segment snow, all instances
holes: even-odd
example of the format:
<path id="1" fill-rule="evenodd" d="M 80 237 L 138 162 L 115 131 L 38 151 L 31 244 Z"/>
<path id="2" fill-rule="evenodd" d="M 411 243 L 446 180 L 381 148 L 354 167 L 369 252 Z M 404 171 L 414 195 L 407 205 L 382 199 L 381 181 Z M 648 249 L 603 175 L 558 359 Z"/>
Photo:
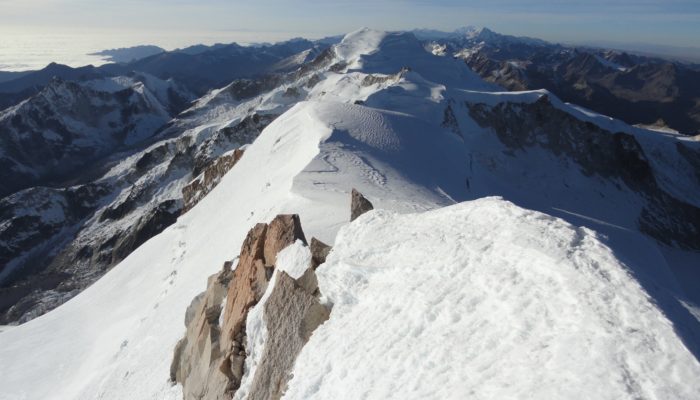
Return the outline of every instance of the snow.
<path id="1" fill-rule="evenodd" d="M 594 56 L 599 63 L 608 68 L 616 70 L 623 72 L 627 71 L 627 68 L 621 65 L 608 60 L 597 54 L 594 54 Z"/>
<path id="2" fill-rule="evenodd" d="M 352 399 L 495 398 L 696 399 L 700 393 L 700 365 L 674 332 L 673 327 L 615 255 L 588 229 L 576 228 L 556 218 L 523 209 L 497 198 L 487 198 L 424 213 L 402 215 L 386 211 L 370 212 L 341 230 L 327 262 L 317 270 L 324 300 L 333 306 L 330 320 L 316 330 L 298 358 L 285 399 Z"/>
<path id="3" fill-rule="evenodd" d="M 307 237 L 315 236 L 332 243 L 337 230 L 349 220 L 349 189 L 357 187 L 379 206 L 406 211 L 425 209 L 452 203 L 436 190 L 411 181 L 396 169 L 417 161 L 413 174 L 432 160 L 416 155 L 430 138 L 424 131 L 422 142 L 412 130 L 404 141 L 383 125 L 405 127 L 421 123 L 407 116 L 349 104 L 329 102 L 301 102 L 274 121 L 247 150 L 243 157 L 214 190 L 175 224 L 143 245 L 97 282 L 72 300 L 48 314 L 0 334 L 0 359 L 14 361 L 0 364 L 0 374 L 4 398 L 23 398 L 70 399 L 177 398 L 178 391 L 167 382 L 172 349 L 184 331 L 182 319 L 190 300 L 202 290 L 208 276 L 216 272 L 224 261 L 234 258 L 249 228 L 257 222 L 270 220 L 279 213 L 298 212 Z M 387 180 L 377 170 L 380 157 L 388 157 L 384 170 Z M 329 160 L 331 169 L 324 173 L 316 167 L 322 160 Z M 28 386 L 27 379 L 42 378 Z"/>
<path id="4" fill-rule="evenodd" d="M 354 66 L 353 68 L 362 68 L 360 56 L 371 54 L 378 51 L 379 46 L 388 33 L 383 31 L 373 30 L 366 27 L 345 36 L 341 43 L 335 47 L 336 54 L 340 59 L 347 60 L 348 64 Z"/>
<path id="5" fill-rule="evenodd" d="M 224 262 L 235 258 L 248 231 L 256 222 L 267 222 L 280 213 L 299 213 L 306 235 L 335 245 L 327 263 L 317 270 L 324 301 L 333 305 L 331 318 L 315 332 L 297 362 L 287 398 L 581 398 L 699 398 L 698 362 L 681 341 L 690 336 L 674 332 L 676 320 L 666 316 L 682 290 L 670 269 L 670 259 L 690 266 L 698 255 L 662 252 L 652 241 L 633 230 L 636 205 L 611 182 L 588 176 L 541 148 L 527 149 L 513 158 L 490 131 L 480 128 L 463 109 L 456 114 L 463 138 L 441 126 L 447 104 L 533 102 L 548 92 L 501 93 L 480 79 L 460 61 L 432 55 L 411 34 L 387 33 L 364 29 L 348 35 L 336 48 L 336 60 L 348 63 L 347 72 L 318 71 L 323 80 L 307 91 L 304 78 L 245 101 L 232 101 L 225 88 L 206 95 L 174 123 L 198 144 L 222 126 L 231 126 L 253 110 L 283 114 L 267 127 L 218 186 L 175 224 L 147 242 L 81 294 L 54 311 L 18 327 L 0 332 L 0 399 L 179 399 L 181 389 L 167 382 L 173 348 L 184 332 L 183 319 L 187 306 Z M 659 167 L 669 171 L 680 166 L 670 149 L 678 138 L 650 136 L 645 132 L 562 103 L 550 95 L 555 105 L 581 119 L 634 134 L 669 160 Z M 266 331 L 261 314 L 265 298 L 248 315 L 249 358 L 241 398 L 265 345 Z M 297 243 L 279 254 L 277 268 L 297 277 L 309 252 Z M 378 208 L 348 226 L 350 189 L 357 188 Z M 116 179 L 138 159 L 138 154 L 113 168 L 103 179 Z M 601 231 L 606 237 L 522 207 L 534 209 Z M 361 82 L 370 74 L 391 78 L 369 86 Z M 292 85 L 300 90 L 300 98 L 291 100 L 282 95 Z M 556 177 L 574 188 L 568 191 L 549 185 Z M 580 188 L 594 188 L 611 196 L 605 200 Z M 180 187 L 172 183 L 159 189 L 165 197 Z M 493 197 L 457 204 L 497 193 L 514 203 Z M 689 301 L 683 310 L 697 310 L 696 301 Z M 692 196 L 677 182 L 678 195 Z M 397 75 L 406 66 L 411 71 Z"/>
<path id="6" fill-rule="evenodd" d="M 292 179 L 317 152 L 319 137 L 325 132 L 323 127 L 315 127 L 304 114 L 302 106 L 299 111 L 282 117 L 269 128 L 269 134 L 251 146 L 237 168 L 223 178 L 221 185 L 174 225 L 142 246 L 100 280 L 63 306 L 42 317 L 0 334 L 0 359 L 13 361 L 0 363 L 3 394 L 0 398 L 56 399 L 133 398 L 178 398 L 169 395 L 173 390 L 167 380 L 172 349 L 184 330 L 182 323 L 184 311 L 193 297 L 202 290 L 208 276 L 218 270 L 223 262 L 235 256 L 248 229 L 256 222 L 270 220 L 279 212 L 280 202 L 288 192 Z M 33 350 L 51 348 L 42 355 L 30 355 Z M 31 385 L 27 385 L 26 378 L 43 376 Z"/>

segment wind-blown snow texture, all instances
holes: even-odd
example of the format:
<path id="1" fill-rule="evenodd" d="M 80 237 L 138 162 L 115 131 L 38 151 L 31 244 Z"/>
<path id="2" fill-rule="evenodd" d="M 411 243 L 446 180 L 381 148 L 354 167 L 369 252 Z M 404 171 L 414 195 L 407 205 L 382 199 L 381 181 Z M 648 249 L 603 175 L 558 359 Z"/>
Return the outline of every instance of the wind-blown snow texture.
<path id="1" fill-rule="evenodd" d="M 201 99 L 190 111 L 217 124 L 240 118 L 243 109 L 280 114 L 247 149 L 243 157 L 212 192 L 168 229 L 144 244 L 96 283 L 58 309 L 18 327 L 0 332 L 0 399 L 180 399 L 181 389 L 167 382 L 172 351 L 183 332 L 185 309 L 223 262 L 234 258 L 249 228 L 280 213 L 299 213 L 306 235 L 335 245 L 328 262 L 318 268 L 321 292 L 333 306 L 330 319 L 316 331 L 298 359 L 286 398 L 624 398 L 691 399 L 700 397 L 696 320 L 678 301 L 694 306 L 688 291 L 681 288 L 659 245 L 637 231 L 632 210 L 618 218 L 623 230 L 598 223 L 596 210 L 586 202 L 599 194 L 577 197 L 576 188 L 592 188 L 614 194 L 621 205 L 638 195 L 576 168 L 536 147 L 518 149 L 518 157 L 470 117 L 464 103 L 536 102 L 544 92 L 505 94 L 480 79 L 461 62 L 427 53 L 413 36 L 364 30 L 349 34 L 333 52 L 327 65 L 246 101 L 233 99 L 226 87 Z M 549 193 L 522 195 L 528 184 L 545 186 L 555 172 L 574 183 L 560 203 L 543 201 Z M 682 140 L 672 136 L 650 137 L 621 123 L 615 127 L 661 149 L 660 163 L 679 159 L 672 147 Z M 354 186 L 378 208 L 349 225 L 349 192 Z M 522 209 L 514 203 L 572 219 L 606 233 L 608 239 L 546 215 Z M 552 100 L 567 113 L 603 126 L 615 123 Z M 672 186 L 670 174 L 657 178 L 683 200 L 693 203 L 683 185 Z M 257 330 L 249 339 L 258 347 L 264 345 L 264 327 L 254 324 Z M 678 260 L 697 261 L 697 254 L 670 248 Z M 506 195 L 513 203 L 495 198 L 453 204 L 494 194 Z M 639 283 L 640 276 L 653 283 L 653 291 Z M 192 127 L 203 136 L 208 130 Z"/>
<path id="2" fill-rule="evenodd" d="M 451 398 L 500 399 L 507 398 L 564 399 L 588 398 L 603 399 L 644 398 L 695 399 L 700 392 L 700 365 L 680 341 L 667 320 L 609 248 L 600 243 L 593 232 L 540 213 L 524 210 L 498 198 L 488 198 L 418 214 L 399 215 L 385 211 L 371 212 L 340 231 L 328 260 L 318 269 L 319 282 L 327 302 L 333 305 L 332 318 L 318 329 L 300 355 L 285 399 L 322 399 L 395 398 L 399 399 Z"/>

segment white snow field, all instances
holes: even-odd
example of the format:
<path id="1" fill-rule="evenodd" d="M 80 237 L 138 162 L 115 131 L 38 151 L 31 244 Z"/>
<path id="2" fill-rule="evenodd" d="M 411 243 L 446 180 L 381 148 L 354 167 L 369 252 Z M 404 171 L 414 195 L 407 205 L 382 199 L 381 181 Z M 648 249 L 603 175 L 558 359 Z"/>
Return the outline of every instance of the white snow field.
<path id="1" fill-rule="evenodd" d="M 526 210 L 498 198 L 485 198 L 423 213 L 402 215 L 382 210 L 367 213 L 339 232 L 333 252 L 317 272 L 325 300 L 333 305 L 331 318 L 315 332 L 297 360 L 286 399 L 464 399 L 697 399 L 700 392 L 700 365 L 680 341 L 669 322 L 610 249 L 598 242 L 595 233 L 585 228 L 577 228 L 551 216 Z"/>
<path id="2" fill-rule="evenodd" d="M 348 35 L 336 50 L 336 59 L 348 65 L 342 72 L 322 71 L 317 86 L 288 84 L 243 103 L 227 99 L 225 91 L 212 92 L 193 107 L 202 125 L 233 123 L 248 109 L 284 113 L 268 126 L 216 188 L 172 226 L 143 245 L 93 285 L 61 307 L 30 322 L 0 332 L 0 400 L 69 399 L 180 399 L 181 389 L 167 381 L 175 342 L 184 334 L 185 309 L 225 261 L 234 259 L 248 230 L 257 222 L 267 222 L 280 213 L 299 213 L 307 239 L 313 236 L 335 246 L 327 263 L 318 268 L 321 292 L 333 308 L 330 319 L 316 331 L 298 359 L 285 399 L 384 399 L 388 398 L 481 399 L 700 399 L 700 364 L 664 308 L 662 312 L 657 299 L 683 300 L 692 306 L 659 246 L 632 229 L 631 212 L 611 216 L 615 228 L 597 222 L 599 204 L 630 207 L 626 191 L 610 188 L 611 203 L 565 192 L 560 200 L 543 204 L 538 196 L 523 196 L 519 186 L 548 194 L 545 178 L 557 173 L 574 187 L 606 188 L 606 183 L 535 151 L 525 152 L 515 161 L 506 157 L 492 134 L 478 126 L 465 111 L 456 114 L 462 137 L 442 126 L 446 102 L 536 101 L 544 92 L 498 93 L 459 61 L 431 55 L 409 35 L 362 30 Z M 646 138 L 647 132 L 583 112 L 552 98 L 553 103 L 573 115 L 644 137 L 645 145 L 675 161 L 675 138 Z M 350 191 L 354 186 L 379 208 L 348 225 Z M 669 174 L 658 179 L 685 199 L 692 196 Z M 601 230 L 607 237 L 537 212 L 525 210 L 522 205 Z M 638 281 L 640 274 L 651 278 L 656 291 L 652 297 Z M 293 85 L 302 93 L 295 101 L 281 95 Z M 264 343 L 264 332 L 249 335 L 254 347 Z M 681 251 L 676 258 L 691 263 L 699 256 Z M 303 250 L 291 248 L 289 259 L 304 259 Z M 365 83 L 370 73 L 385 80 Z M 487 196 L 499 193 L 514 203 Z M 248 318 L 261 318 L 255 308 Z M 406 65 L 411 71 L 395 76 Z M 680 166 L 669 161 L 669 171 Z M 191 128 L 204 134 L 208 128 Z"/>

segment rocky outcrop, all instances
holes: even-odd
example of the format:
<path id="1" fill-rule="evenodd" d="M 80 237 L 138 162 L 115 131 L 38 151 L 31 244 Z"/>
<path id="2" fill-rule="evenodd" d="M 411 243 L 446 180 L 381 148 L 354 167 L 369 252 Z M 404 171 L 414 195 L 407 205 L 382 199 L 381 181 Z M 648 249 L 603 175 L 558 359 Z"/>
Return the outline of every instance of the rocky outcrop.
<path id="1" fill-rule="evenodd" d="M 398 72 L 394 74 L 388 75 L 380 75 L 370 74 L 366 75 L 362 81 L 362 86 L 370 86 L 378 84 L 384 84 L 388 82 L 394 83 L 399 81 L 409 72 L 411 68 L 405 67 Z"/>
<path id="2" fill-rule="evenodd" d="M 242 155 L 240 147 L 253 141 L 276 116 L 253 113 L 231 126 L 212 132 L 200 142 L 187 135 L 162 141 L 123 161 L 116 176 L 110 174 L 93 182 L 64 189 L 30 188 L 0 200 L 0 227 L 0 293 L 7 294 L 0 303 L 0 323 L 25 322 L 42 314 L 70 299 L 145 242 L 175 222 L 185 209 L 189 209 L 214 188 Z M 15 271 L 7 280 L 3 275 L 6 267 Z M 170 127 L 175 133 L 187 126 Z M 194 182 L 190 177 L 200 175 Z"/>
<path id="3" fill-rule="evenodd" d="M 317 297 L 318 289 L 313 270 L 309 269 L 306 274 L 296 280 L 284 272 L 278 272 L 274 287 L 264 306 L 264 318 L 268 333 L 263 354 L 259 365 L 256 370 L 251 387 L 247 397 L 250 400 L 275 400 L 281 398 L 286 388 L 295 360 L 315 329 L 329 318 L 330 312 L 325 306 L 321 305 Z"/>
<path id="4" fill-rule="evenodd" d="M 332 248 L 328 245 L 315 238 L 312 238 L 310 244 L 310 249 L 312 256 L 312 267 L 315 269 L 326 261 L 326 258 L 330 252 Z"/>
<path id="5" fill-rule="evenodd" d="M 233 274 L 231 262 L 226 262 L 222 270 L 208 279 L 207 290 L 193 299 L 186 312 L 185 321 L 187 332 L 185 338 L 181 339 L 176 346 L 170 372 L 171 380 L 181 382 L 192 382 L 199 381 L 210 382 L 218 380 L 220 385 L 225 384 L 224 380 L 214 369 L 210 368 L 212 362 L 221 358 L 220 342 L 221 332 L 219 320 L 222 309 L 222 302 L 225 296 Z M 185 398 L 200 398 L 207 395 L 207 388 L 188 384 Z"/>
<path id="6" fill-rule="evenodd" d="M 453 102 L 451 99 L 443 113 L 443 120 L 441 126 L 452 131 L 456 135 L 460 137 L 464 137 L 460 129 L 459 124 L 453 110 Z"/>
<path id="7" fill-rule="evenodd" d="M 351 212 L 350 221 L 354 221 L 356 219 L 361 215 L 373 209 L 372 203 L 363 196 L 360 192 L 355 189 L 352 189 L 351 196 Z"/>
<path id="8" fill-rule="evenodd" d="M 220 181 L 225 174 L 232 169 L 234 165 L 238 162 L 243 155 L 243 150 L 237 149 L 223 155 L 213 162 L 209 167 L 205 168 L 203 172 L 182 189 L 184 205 L 182 212 L 187 212 L 211 191 Z"/>
<path id="9" fill-rule="evenodd" d="M 307 244 L 298 215 L 280 215 L 268 224 L 258 224 L 250 230 L 242 246 L 237 265 L 232 273 L 228 263 L 223 270 L 209 279 L 207 291 L 195 298 L 186 313 L 187 334 L 176 346 L 170 374 L 173 381 L 183 384 L 184 399 L 230 399 L 240 386 L 244 375 L 245 361 L 249 354 L 246 327 L 249 311 L 261 301 L 275 272 L 278 252 L 297 241 Z M 277 273 L 277 278 L 264 306 L 264 318 L 268 332 L 264 353 L 252 379 L 248 398 L 268 399 L 281 397 L 295 359 L 315 328 L 328 318 L 329 312 L 318 300 L 318 286 L 312 265 L 308 265 L 307 272 L 295 280 L 283 271 Z"/>

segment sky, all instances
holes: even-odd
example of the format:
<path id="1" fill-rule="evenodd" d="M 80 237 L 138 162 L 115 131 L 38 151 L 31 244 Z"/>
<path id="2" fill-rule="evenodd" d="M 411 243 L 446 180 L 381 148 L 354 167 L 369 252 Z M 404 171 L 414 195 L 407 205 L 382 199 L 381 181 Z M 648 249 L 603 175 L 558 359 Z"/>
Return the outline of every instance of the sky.
<path id="1" fill-rule="evenodd" d="M 585 1 L 555 0 L 461 0 L 260 0 L 250 1 L 228 0 L 0 0 L 0 29 L 31 33 L 72 33 L 113 32 L 118 35 L 138 35 L 145 42 L 150 38 L 171 35 L 198 37 L 214 36 L 249 41 L 253 36 L 265 40 L 280 40 L 299 35 L 312 38 L 349 32 L 364 26 L 387 30 L 426 28 L 449 30 L 468 25 L 485 26 L 502 33 L 531 36 L 564 43 L 605 41 L 700 47 L 700 0 L 591 0 Z"/>

